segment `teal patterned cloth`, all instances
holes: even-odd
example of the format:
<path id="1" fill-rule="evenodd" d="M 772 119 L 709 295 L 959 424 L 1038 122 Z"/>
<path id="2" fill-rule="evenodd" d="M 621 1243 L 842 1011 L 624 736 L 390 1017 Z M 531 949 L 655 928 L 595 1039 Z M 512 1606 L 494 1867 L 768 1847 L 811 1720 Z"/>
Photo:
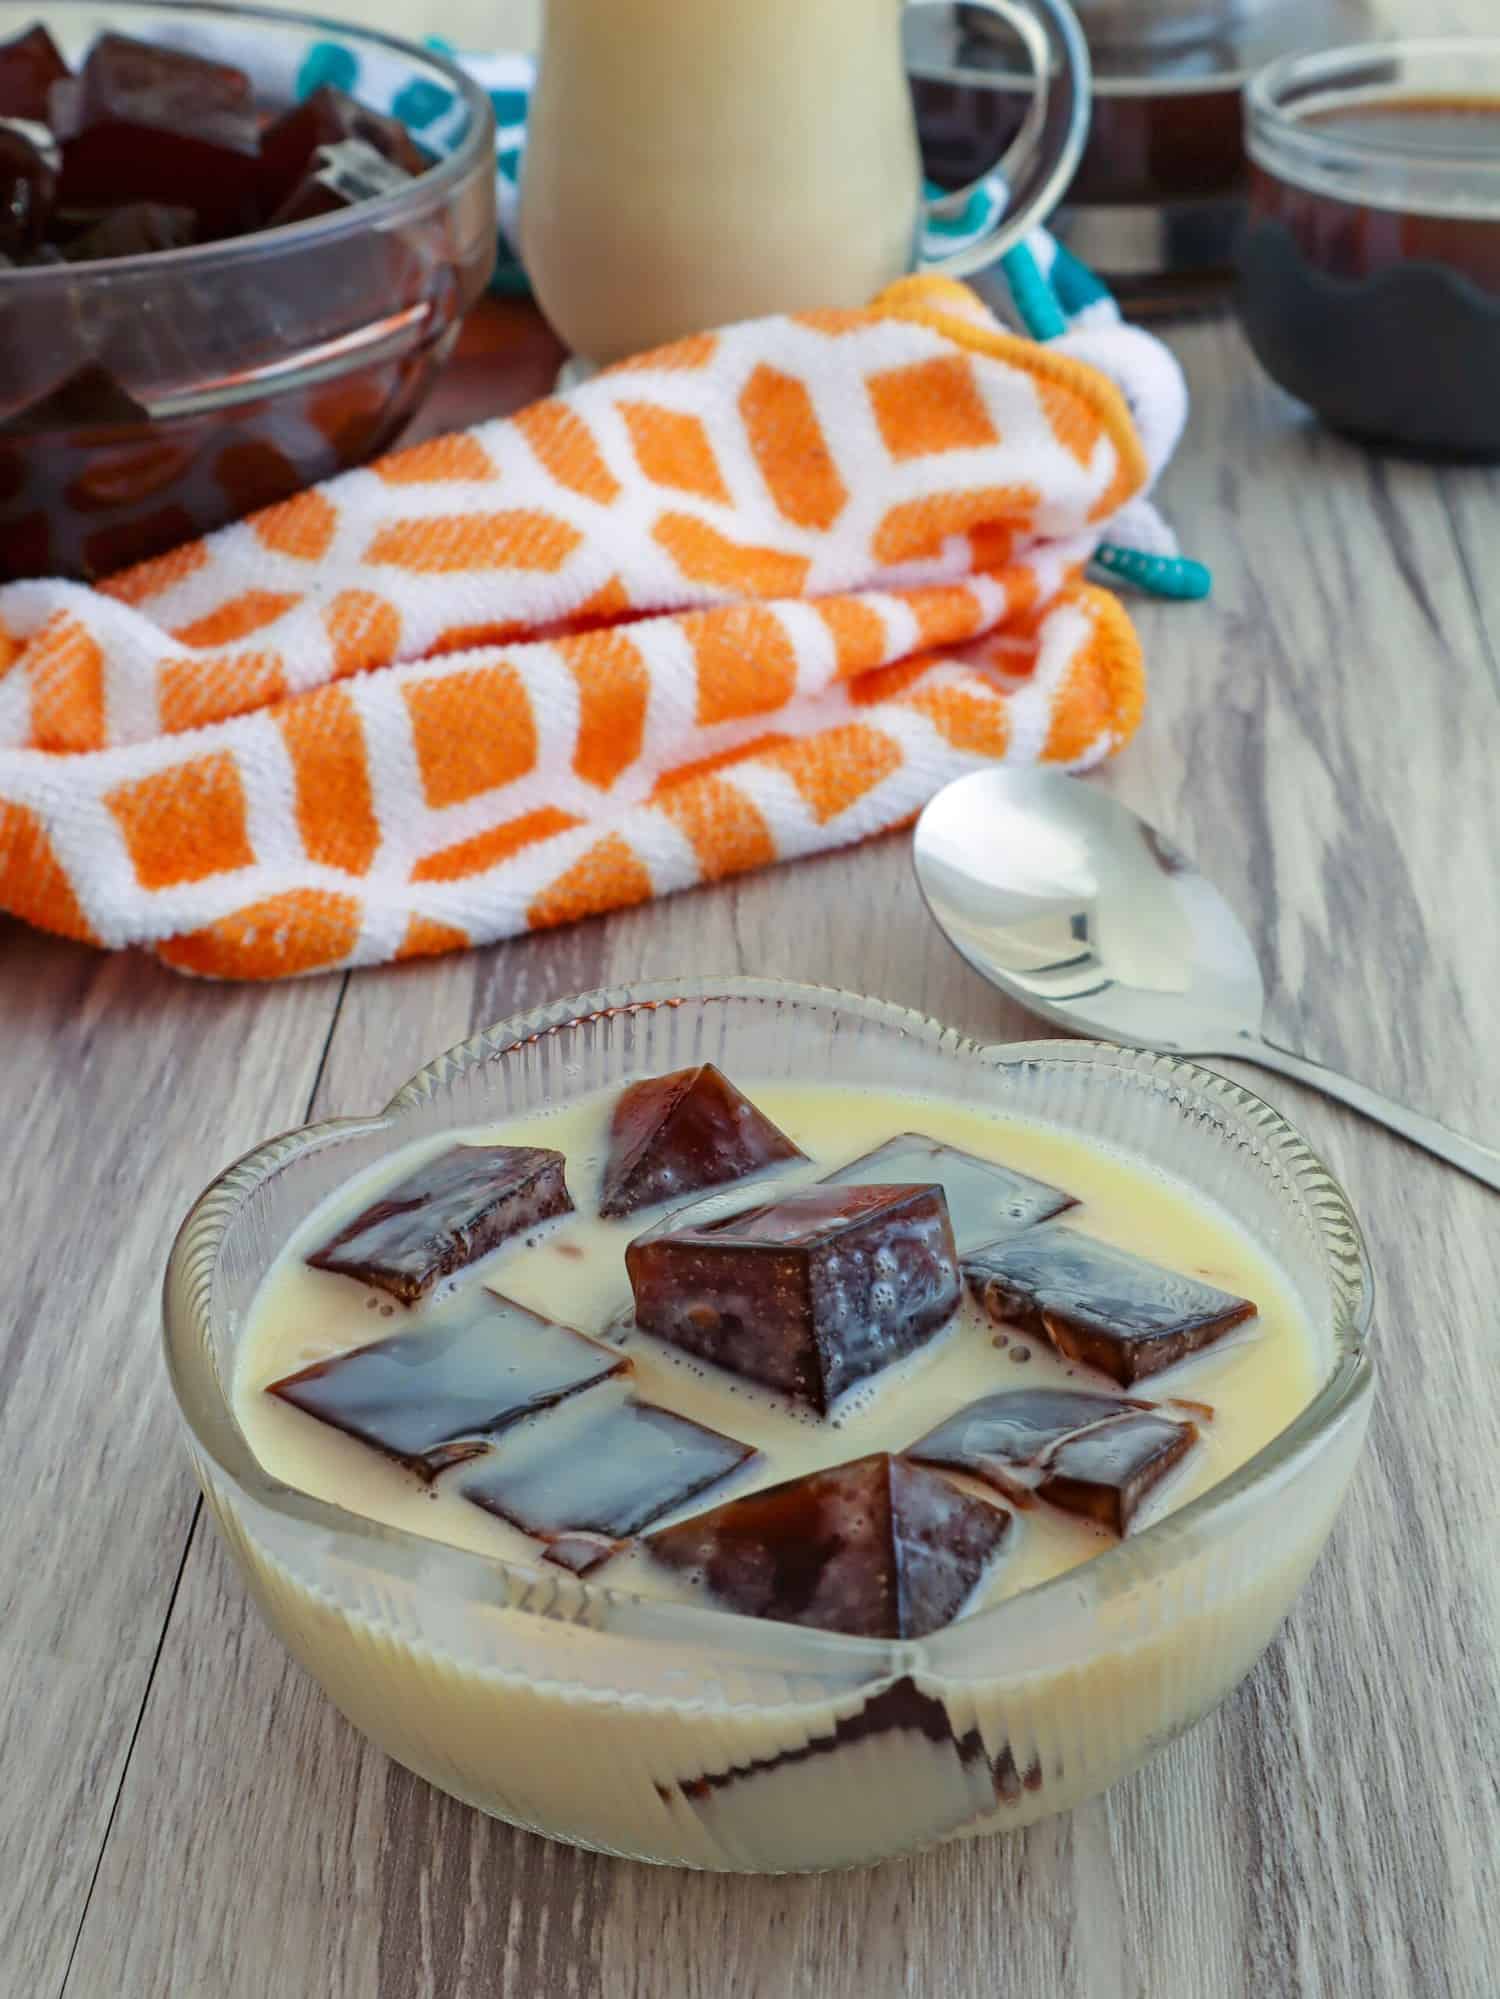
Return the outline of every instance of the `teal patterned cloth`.
<path id="1" fill-rule="evenodd" d="M 1048 232 L 1036 229 L 984 276 L 985 297 L 1031 338 L 1044 341 L 1121 327 L 1119 308 L 1104 284 Z M 487 93 L 495 114 L 500 242 L 492 289 L 503 295 L 527 296 L 530 288 L 519 254 L 518 211 L 527 112 L 535 77 L 534 59 L 521 53 L 473 54 L 457 50 L 437 37 L 426 44 L 462 68 Z M 448 152 L 463 130 L 461 108 L 453 93 L 432 82 L 388 75 L 340 42 L 320 41 L 308 47 L 295 81 L 298 99 L 325 85 L 334 85 L 399 118 L 435 153 Z M 1174 534 L 1152 504 L 1136 501 L 1094 560 L 1111 577 L 1157 596 L 1194 600 L 1208 595 L 1212 580 L 1205 566 L 1180 556 Z M 967 247 L 986 235 L 1003 212 L 1008 194 L 1002 177 L 993 174 L 958 196 L 930 186 L 933 201 L 923 242 L 923 252 L 935 258 Z M 1132 398 L 1132 410 L 1143 430 L 1153 416 L 1145 402 Z"/>

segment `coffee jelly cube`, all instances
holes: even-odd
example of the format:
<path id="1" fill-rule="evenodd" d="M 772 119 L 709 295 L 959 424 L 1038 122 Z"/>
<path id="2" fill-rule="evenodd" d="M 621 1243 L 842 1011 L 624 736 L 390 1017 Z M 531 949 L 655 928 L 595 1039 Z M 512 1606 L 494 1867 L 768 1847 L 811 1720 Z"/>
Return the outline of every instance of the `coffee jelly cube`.
<path id="1" fill-rule="evenodd" d="M 1040 1463 L 1048 1450 L 1080 1431 L 1149 1405 L 1107 1393 L 1049 1387 L 998 1392 L 978 1399 L 960 1409 L 908 1447 L 905 1454 L 914 1461 L 967 1473 L 993 1486 L 1018 1506 L 1030 1506 L 1041 1477 Z"/>
<path id="2" fill-rule="evenodd" d="M 49 92 L 53 83 L 67 79 L 71 73 L 47 30 L 38 24 L 0 46 L 0 117 L 27 120 L 44 125 L 48 117 Z"/>
<path id="3" fill-rule="evenodd" d="M 1036 1496 L 1123 1536 L 1143 1501 L 1197 1443 L 1198 1427 L 1152 1404 L 1118 1396 L 1063 1388 L 1000 1392 L 969 1404 L 908 1448 L 907 1455 L 916 1462 L 962 1471 L 985 1481 L 1021 1507 L 1033 1504 Z"/>
<path id="4" fill-rule="evenodd" d="M 738 1499 L 651 1534 L 646 1544 L 655 1559 L 700 1583 L 713 1598 L 745 1615 L 873 1638 L 922 1638 L 958 1616 L 1004 1544 L 1013 1520 L 1004 1509 L 964 1492 L 936 1472 L 882 1452 L 789 1481 Z"/>
<path id="5" fill-rule="evenodd" d="M 750 1176 L 804 1157 L 799 1148 L 752 1104 L 715 1065 L 708 1063 L 629 1085 L 615 1105 L 600 1200 L 600 1214 L 611 1217 L 632 1214 L 642 1208 Z"/>
<path id="6" fill-rule="evenodd" d="M 413 177 L 363 141 L 353 139 L 319 149 L 310 169 L 270 219 L 270 226 L 280 226 L 338 212 L 374 199 L 408 184 Z"/>
<path id="7" fill-rule="evenodd" d="M 97 209 L 136 201 L 192 206 L 206 233 L 221 233 L 253 223 L 259 156 L 259 120 L 247 74 L 183 51 L 106 33 L 96 41 L 79 77 L 52 85 L 49 120 L 64 150 L 60 202 L 70 209 Z"/>
<path id="8" fill-rule="evenodd" d="M 755 1455 L 754 1448 L 614 1386 L 609 1386 L 570 1402 L 504 1435 L 462 1481 L 463 1496 L 535 1538 L 555 1544 L 556 1559 L 578 1572 L 571 1544 L 584 1535 L 618 1543 L 738 1470 Z"/>
<path id="9" fill-rule="evenodd" d="M 312 1267 L 344 1275 L 384 1290 L 408 1306 L 420 1302 L 440 1279 L 488 1255 L 508 1239 L 573 1208 L 565 1183 L 563 1154 L 546 1148 L 459 1145 L 441 1153 L 407 1175 L 306 1259 Z"/>
<path id="10" fill-rule="evenodd" d="M 1199 1435 L 1194 1423 L 1174 1420 L 1156 1411 L 1139 1411 L 1123 1415 L 1062 1441 L 1045 1458 L 1039 1493 L 1049 1503 L 1123 1536 L 1143 1502 L 1191 1450 Z"/>
<path id="11" fill-rule="evenodd" d="M 259 201 L 262 214 L 271 216 L 285 203 L 315 166 L 318 151 L 350 139 L 364 142 L 394 166 L 413 177 L 424 172 L 431 162 L 399 120 L 367 108 L 338 87 L 325 84 L 268 126 L 260 138 Z"/>
<path id="12" fill-rule="evenodd" d="M 645 1330 L 732 1373 L 773 1388 L 826 1415 L 847 1389 L 924 1345 L 950 1319 L 962 1291 L 942 1189 L 929 1186 L 811 1187 L 697 1226 L 674 1227 L 671 1218 L 630 1244 L 625 1254 L 639 1323 Z"/>
<path id="13" fill-rule="evenodd" d="M 62 379 L 34 401 L 0 421 L 0 434 L 35 435 L 56 431 L 92 431 L 141 426 L 150 422 L 150 412 L 132 397 L 108 369 L 97 363 L 87 363 Z"/>
<path id="14" fill-rule="evenodd" d="M 991 1317 L 1049 1342 L 1068 1359 L 1099 1370 L 1126 1387 L 1153 1376 L 1215 1342 L 1255 1313 L 1254 1303 L 1097 1241 L 1065 1225 L 1051 1223 L 984 1246 L 966 1258 L 963 1271 L 975 1296 Z"/>
<path id="15" fill-rule="evenodd" d="M 481 1290 L 459 1319 L 443 1326 L 398 1334 L 310 1366 L 269 1385 L 268 1392 L 392 1458 L 428 1482 L 448 1465 L 480 1455 L 495 1432 L 625 1370 L 629 1365 L 617 1352 L 495 1293 Z"/>
<path id="16" fill-rule="evenodd" d="M 197 218 L 192 208 L 155 203 L 132 203 L 107 212 L 101 219 L 68 241 L 63 251 L 68 262 L 77 263 L 156 253 L 189 246 L 196 240 Z"/>
<path id="17" fill-rule="evenodd" d="M 0 251 L 15 260 L 40 246 L 56 205 L 59 157 L 47 127 L 26 121 L 0 118 Z"/>
<path id="18" fill-rule="evenodd" d="M 1077 1205 L 1077 1197 L 1051 1185 L 919 1133 L 904 1133 L 825 1178 L 825 1184 L 859 1184 L 935 1182 L 943 1187 L 960 1254 L 1004 1232 L 1034 1225 Z"/>

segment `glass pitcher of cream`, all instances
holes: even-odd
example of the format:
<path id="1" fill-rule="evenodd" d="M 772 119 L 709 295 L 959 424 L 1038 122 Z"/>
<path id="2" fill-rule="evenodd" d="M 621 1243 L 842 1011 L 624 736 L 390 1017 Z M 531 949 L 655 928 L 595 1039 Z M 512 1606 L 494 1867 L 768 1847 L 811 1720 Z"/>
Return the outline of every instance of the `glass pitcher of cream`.
<path id="1" fill-rule="evenodd" d="M 773 312 L 862 306 L 887 283 L 917 268 L 963 277 L 989 263 L 1048 214 L 1073 174 L 1088 130 L 1089 72 L 1086 44 L 1066 0 L 965 0 L 1000 18 L 1031 66 L 1030 105 L 999 167 L 1011 197 L 1003 215 L 983 239 L 941 258 L 920 257 L 925 187 L 901 38 L 905 0 L 548 0 L 540 72 L 531 110 L 522 191 L 521 248 L 539 300 L 561 337 L 586 361 L 601 366 L 704 328 Z"/>

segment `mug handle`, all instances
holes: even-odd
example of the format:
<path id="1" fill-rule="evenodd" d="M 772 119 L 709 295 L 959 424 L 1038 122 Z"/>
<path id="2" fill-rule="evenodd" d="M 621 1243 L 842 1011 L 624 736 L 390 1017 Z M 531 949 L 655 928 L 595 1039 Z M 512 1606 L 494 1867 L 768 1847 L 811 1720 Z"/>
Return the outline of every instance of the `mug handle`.
<path id="1" fill-rule="evenodd" d="M 919 260 L 920 272 L 961 279 L 993 263 L 1052 213 L 1071 182 L 1087 142 L 1091 113 L 1091 65 L 1087 44 L 1068 0 L 966 0 L 1003 20 L 1018 38 L 1031 61 L 1034 89 L 1026 117 L 1002 159 L 982 179 L 927 203 L 929 213 L 940 216 L 958 211 L 991 174 L 1002 173 L 1011 194 L 1005 212 L 982 238 L 953 252 Z M 948 6 L 951 0 L 907 0 L 911 6 Z"/>

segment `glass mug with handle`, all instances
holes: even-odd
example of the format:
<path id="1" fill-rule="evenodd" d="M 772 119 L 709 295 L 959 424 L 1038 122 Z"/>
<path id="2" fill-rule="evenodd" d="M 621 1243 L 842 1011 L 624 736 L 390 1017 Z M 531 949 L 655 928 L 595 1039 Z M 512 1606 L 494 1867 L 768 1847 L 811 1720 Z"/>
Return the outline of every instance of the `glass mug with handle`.
<path id="1" fill-rule="evenodd" d="M 925 204 L 921 160 L 902 46 L 903 0 L 548 0 L 540 71 L 531 109 L 522 188 L 521 248 L 537 296 L 559 334 L 584 361 L 601 366 L 705 328 L 772 312 L 861 306 L 885 285 L 916 268 L 964 277 L 992 261 L 1050 213 L 1077 166 L 1089 125 L 1089 62 L 1084 38 L 1066 0 L 967 0 L 964 8 L 998 16 L 1024 50 L 1031 71 L 1029 108 L 999 167 L 1011 195 L 1005 213 L 983 238 L 940 258 L 920 256 Z M 959 198 L 949 195 L 936 206 L 951 215 Z"/>

